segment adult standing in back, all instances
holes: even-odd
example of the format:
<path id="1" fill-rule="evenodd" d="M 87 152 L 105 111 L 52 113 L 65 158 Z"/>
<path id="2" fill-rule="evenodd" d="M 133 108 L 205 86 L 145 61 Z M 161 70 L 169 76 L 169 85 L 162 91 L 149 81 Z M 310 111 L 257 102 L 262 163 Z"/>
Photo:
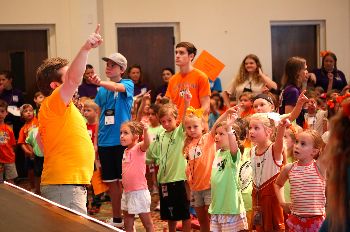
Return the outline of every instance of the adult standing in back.
<path id="1" fill-rule="evenodd" d="M 252 54 L 248 54 L 243 60 L 241 64 L 238 72 L 235 78 L 227 90 L 223 91 L 223 96 L 225 104 L 229 107 L 230 106 L 229 102 L 229 98 L 231 95 L 235 96 L 237 101 L 239 99 L 243 92 L 250 92 L 256 95 L 262 93 L 265 88 L 269 89 L 277 89 L 277 84 L 269 77 L 263 73 L 261 63 L 257 55 Z"/>
<path id="2" fill-rule="evenodd" d="M 201 108 L 208 114 L 210 107 L 210 87 L 207 75 L 198 69 L 197 69 L 192 66 L 192 62 L 197 52 L 196 47 L 192 43 L 188 42 L 181 42 L 176 45 L 175 56 L 175 61 L 176 65 L 180 68 L 180 72 L 175 74 L 170 80 L 168 86 L 167 90 L 166 95 L 177 107 L 179 111 L 178 119 L 181 119 L 184 112 L 184 96 L 187 90 L 191 93 L 192 97 L 190 105 L 196 109 Z"/>
<path id="3" fill-rule="evenodd" d="M 337 59 L 336 55 L 332 52 L 328 51 L 324 51 L 321 53 L 322 59 L 322 64 L 321 68 L 313 70 L 312 74 L 313 73 L 314 73 L 316 77 L 316 82 L 315 86 L 320 86 L 325 90 L 323 91 L 328 92 L 331 90 L 335 89 L 339 91 L 342 91 L 345 86 L 347 85 L 347 82 L 344 73 L 337 68 Z"/>

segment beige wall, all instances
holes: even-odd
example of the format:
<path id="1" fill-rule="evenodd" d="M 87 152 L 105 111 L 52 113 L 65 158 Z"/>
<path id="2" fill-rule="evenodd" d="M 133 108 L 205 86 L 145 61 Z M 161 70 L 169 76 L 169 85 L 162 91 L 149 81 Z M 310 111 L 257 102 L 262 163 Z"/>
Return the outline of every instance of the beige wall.
<path id="1" fill-rule="evenodd" d="M 116 34 L 116 23 L 178 23 L 178 40 L 189 41 L 193 42 L 199 50 L 207 50 L 227 65 L 221 75 L 224 85 L 227 85 L 236 72 L 244 56 L 249 53 L 254 53 L 260 57 L 265 72 L 271 77 L 271 49 L 270 26 L 271 21 L 311 21 L 326 20 L 325 29 L 324 48 L 335 52 L 338 57 L 338 68 L 344 71 L 347 77 L 350 77 L 350 5 L 349 0 L 295 0 L 291 1 L 271 0 L 255 0 L 251 1 L 241 0 L 191 0 L 123 0 L 34 0 L 28 1 L 20 0 L 0 1 L 2 12 L 0 19 L 1 24 L 40 24 L 55 24 L 55 30 L 50 35 L 55 37 L 55 49 L 51 49 L 52 55 L 62 56 L 71 59 L 91 31 L 93 31 L 98 20 L 102 25 L 102 31 L 105 41 L 104 46 L 90 55 L 89 62 L 97 66 L 102 65 L 99 58 L 103 55 L 113 52 L 117 49 Z"/>

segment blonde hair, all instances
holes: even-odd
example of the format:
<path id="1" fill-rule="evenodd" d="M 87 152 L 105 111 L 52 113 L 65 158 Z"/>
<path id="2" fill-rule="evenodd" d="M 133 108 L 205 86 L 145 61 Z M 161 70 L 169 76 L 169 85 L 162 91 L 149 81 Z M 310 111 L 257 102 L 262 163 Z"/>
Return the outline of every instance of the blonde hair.
<path id="1" fill-rule="evenodd" d="M 178 110 L 176 106 L 177 105 L 175 105 L 171 103 L 167 103 L 167 104 L 162 105 L 159 110 L 158 115 L 159 115 L 159 119 L 160 119 L 165 116 L 167 115 L 171 115 L 176 119 L 178 115 Z"/>
<path id="2" fill-rule="evenodd" d="M 204 126 L 205 120 L 202 114 L 202 117 L 200 117 L 192 113 L 188 114 L 185 115 L 185 120 L 184 120 L 186 124 L 187 119 L 188 120 L 194 119 L 196 120 L 200 120 L 202 125 L 202 135 L 204 132 Z M 192 138 L 191 137 L 187 135 L 187 134 L 186 132 L 186 137 L 184 143 L 183 150 L 183 154 L 186 155 L 185 152 L 187 148 L 191 142 Z"/>
<path id="3" fill-rule="evenodd" d="M 271 129 L 270 139 L 271 141 L 275 141 L 276 131 L 276 127 L 274 120 L 273 120 L 268 117 L 268 113 L 256 113 L 248 117 L 249 125 L 252 120 L 256 120 L 258 121 L 262 124 L 266 132 L 266 129 Z"/>
<path id="4" fill-rule="evenodd" d="M 244 149 L 243 143 L 242 143 L 240 139 L 242 132 L 242 131 L 239 125 L 235 123 L 234 122 L 231 126 L 235 132 L 235 136 L 239 150 L 242 152 Z M 216 127 L 215 130 L 220 127 L 224 127 L 226 130 L 228 126 L 226 125 L 226 121 L 221 121 L 223 122 L 219 122 Z"/>
<path id="5" fill-rule="evenodd" d="M 32 108 L 30 109 L 34 110 L 33 106 L 30 104 L 24 104 L 19 108 L 20 112 L 20 115 L 23 116 L 24 109 L 25 110 L 28 108 Z"/>
<path id="6" fill-rule="evenodd" d="M 296 135 L 299 133 L 303 130 L 300 126 L 296 125 L 290 125 L 287 129 L 286 127 L 285 133 L 289 134 L 294 144 L 296 141 Z M 295 160 L 293 153 L 293 146 L 291 149 L 287 147 L 286 148 L 287 158 L 290 157 L 292 157 L 293 163 Z"/>
<path id="7" fill-rule="evenodd" d="M 260 83 L 261 81 L 259 72 L 259 68 L 262 68 L 259 58 L 256 55 L 252 54 L 248 54 L 243 60 L 240 66 L 239 71 L 236 76 L 234 81 L 232 85 L 232 89 L 245 82 L 248 78 L 249 73 L 246 70 L 245 66 L 245 62 L 247 59 L 251 59 L 254 60 L 257 66 L 257 68 L 254 73 L 252 79 L 253 82 L 256 83 Z"/>
<path id="8" fill-rule="evenodd" d="M 269 118 L 267 113 L 256 113 L 252 115 L 249 118 L 249 122 L 253 120 L 256 120 L 260 122 L 264 127 L 272 129 L 275 127 L 275 124 L 273 120 Z"/>
<path id="9" fill-rule="evenodd" d="M 315 157 L 313 158 L 317 159 L 322 152 L 325 145 L 325 144 L 320 134 L 315 130 L 310 129 L 306 129 L 306 130 L 299 132 L 298 134 L 304 133 L 310 135 L 312 137 L 313 143 L 313 148 L 317 149 L 319 150 Z"/>
<path id="10" fill-rule="evenodd" d="M 143 136 L 143 131 L 144 127 L 142 123 L 141 122 L 133 121 L 126 121 L 128 122 L 124 122 L 121 127 L 125 126 L 129 128 L 133 136 L 134 135 L 138 135 L 141 140 L 142 134 Z"/>
<path id="11" fill-rule="evenodd" d="M 93 100 L 86 99 L 88 100 L 85 100 L 83 104 L 85 105 L 82 107 L 86 108 L 85 107 L 93 109 L 96 113 L 97 111 L 98 113 L 99 107 Z"/>

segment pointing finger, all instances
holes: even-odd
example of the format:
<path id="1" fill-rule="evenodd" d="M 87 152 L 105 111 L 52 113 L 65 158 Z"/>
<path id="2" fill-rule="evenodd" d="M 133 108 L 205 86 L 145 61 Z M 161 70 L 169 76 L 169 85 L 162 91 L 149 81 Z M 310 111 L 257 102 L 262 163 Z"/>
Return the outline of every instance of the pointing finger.
<path id="1" fill-rule="evenodd" d="M 95 31 L 96 34 L 99 34 L 100 32 L 100 24 L 97 24 Z"/>

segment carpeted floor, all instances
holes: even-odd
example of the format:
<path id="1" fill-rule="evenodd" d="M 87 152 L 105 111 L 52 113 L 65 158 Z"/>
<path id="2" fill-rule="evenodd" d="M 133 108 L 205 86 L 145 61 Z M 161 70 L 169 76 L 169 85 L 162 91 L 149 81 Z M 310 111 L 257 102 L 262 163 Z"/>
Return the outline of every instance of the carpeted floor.
<path id="1" fill-rule="evenodd" d="M 157 194 L 152 194 L 151 213 L 155 230 L 155 231 L 159 232 L 163 232 L 165 227 L 167 229 L 167 225 L 166 221 L 164 221 L 160 220 L 160 218 L 159 211 L 154 211 L 154 207 L 155 208 L 159 198 Z M 112 210 L 110 201 L 105 201 L 104 203 L 103 201 L 101 208 L 100 207 L 100 212 L 94 215 L 89 215 L 91 216 L 102 221 L 104 221 L 112 217 Z M 138 218 L 139 219 L 135 219 L 135 227 L 137 232 L 140 232 L 145 231 L 142 224 L 140 219 Z"/>
<path id="2" fill-rule="evenodd" d="M 159 198 L 158 194 L 152 194 L 151 210 L 151 214 L 153 221 L 154 227 L 156 232 L 161 232 L 168 231 L 167 228 L 167 222 L 165 221 L 160 220 L 160 215 L 159 211 L 155 211 L 154 209 L 156 206 L 158 202 Z M 112 217 L 112 211 L 111 202 L 109 201 L 103 201 L 99 213 L 93 215 L 89 215 L 99 220 L 104 221 Z M 29 183 L 27 179 L 23 179 L 16 181 L 17 185 L 28 190 L 30 190 L 30 188 Z M 144 232 L 145 230 L 139 218 L 138 218 L 136 219 L 135 220 L 135 227 L 137 232 Z M 89 193 L 89 202 L 91 202 L 91 196 Z M 193 230 L 193 232 L 197 231 L 199 230 Z"/>

